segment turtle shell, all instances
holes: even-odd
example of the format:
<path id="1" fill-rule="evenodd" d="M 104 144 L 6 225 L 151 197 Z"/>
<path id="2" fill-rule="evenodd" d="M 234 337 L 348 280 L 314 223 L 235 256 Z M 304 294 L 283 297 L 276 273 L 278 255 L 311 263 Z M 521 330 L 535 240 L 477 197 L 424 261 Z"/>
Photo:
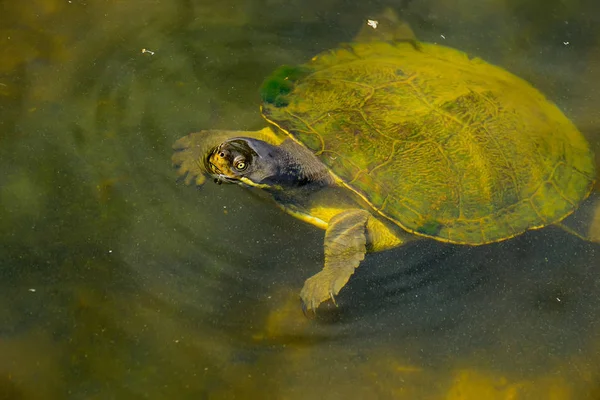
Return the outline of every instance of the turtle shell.
<path id="1" fill-rule="evenodd" d="M 409 232 L 447 242 L 477 245 L 508 239 L 525 231 L 560 221 L 576 209 L 579 203 L 589 195 L 596 175 L 593 156 L 587 142 L 571 121 L 553 104 L 527 82 L 502 69 L 453 49 L 433 44 L 375 42 L 349 44 L 317 56 L 300 67 L 282 67 L 264 82 L 261 90 L 263 116 L 297 141 L 313 151 L 340 182 L 370 204 L 374 210 Z"/>

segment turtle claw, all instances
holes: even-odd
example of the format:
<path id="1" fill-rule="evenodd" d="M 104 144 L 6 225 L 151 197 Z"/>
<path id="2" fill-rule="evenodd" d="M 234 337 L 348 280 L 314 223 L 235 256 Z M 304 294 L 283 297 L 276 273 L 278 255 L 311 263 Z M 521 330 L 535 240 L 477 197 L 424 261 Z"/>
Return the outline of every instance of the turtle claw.
<path id="1" fill-rule="evenodd" d="M 303 313 L 306 317 L 310 319 L 314 319 L 316 316 L 316 312 L 320 304 L 316 302 L 312 301 L 308 304 L 301 298 L 301 305 Z M 329 293 L 329 298 L 335 306 L 336 308 L 339 307 L 332 292 Z"/>
<path id="2" fill-rule="evenodd" d="M 301 299 L 301 305 L 304 316 L 309 319 L 314 319 L 316 315 L 316 310 L 311 308 L 309 309 L 306 303 Z"/>
<path id="3" fill-rule="evenodd" d="M 338 307 L 334 297 L 337 293 L 335 290 L 335 280 L 330 274 L 326 274 L 322 271 L 307 279 L 301 292 L 300 296 L 302 303 L 302 308 L 305 315 L 309 318 L 314 318 L 316 311 L 321 303 L 331 300 L 336 307 Z"/>
<path id="4" fill-rule="evenodd" d="M 337 303 L 335 300 L 333 292 L 330 292 L 330 298 L 333 303 L 337 309 L 338 306 Z"/>

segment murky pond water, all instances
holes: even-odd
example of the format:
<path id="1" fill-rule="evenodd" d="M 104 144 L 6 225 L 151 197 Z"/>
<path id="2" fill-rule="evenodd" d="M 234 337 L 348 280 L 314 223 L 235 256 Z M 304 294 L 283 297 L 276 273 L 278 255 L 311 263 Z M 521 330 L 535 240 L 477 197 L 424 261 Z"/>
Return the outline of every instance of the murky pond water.
<path id="1" fill-rule="evenodd" d="M 600 399 L 600 245 L 584 242 L 554 227 L 532 232 L 506 242 L 474 248 L 423 241 L 395 250 L 369 255 L 337 300 L 339 307 L 308 321 L 302 314 L 297 295 L 306 278 L 321 269 L 323 232 L 294 219 L 238 187 L 207 185 L 197 190 L 178 183 L 170 162 L 172 142 L 185 134 L 205 128 L 261 129 L 257 87 L 276 66 L 303 62 L 319 52 L 351 39 L 368 17 L 391 5 L 409 22 L 421 40 L 449 45 L 493 62 L 530 81 L 563 109 L 600 153 L 600 6 L 593 1 L 483 0 L 343 1 L 211 0 L 199 1 L 1 0 L 0 11 L 0 399 L 177 398 L 210 399 L 240 398 L 333 399 Z"/>

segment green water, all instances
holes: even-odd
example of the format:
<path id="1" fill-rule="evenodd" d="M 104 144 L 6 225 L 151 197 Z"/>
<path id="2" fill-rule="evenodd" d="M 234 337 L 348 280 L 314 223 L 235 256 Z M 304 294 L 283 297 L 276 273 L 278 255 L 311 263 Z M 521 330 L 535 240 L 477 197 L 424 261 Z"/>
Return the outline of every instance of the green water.
<path id="1" fill-rule="evenodd" d="M 593 1 L 484 0 L 358 1 L 205 0 L 200 1 L 0 0 L 0 369 L 0 399 L 311 399 L 600 399 L 600 245 L 585 243 L 554 228 L 533 232 L 507 242 L 477 248 L 459 247 L 424 241 L 396 250 L 370 255 L 337 299 L 339 307 L 310 322 L 301 314 L 298 294 L 304 280 L 321 267 L 323 232 L 290 217 L 237 187 L 210 184 L 198 190 L 178 183 L 170 161 L 172 143 L 184 134 L 206 128 L 257 129 L 263 126 L 258 110 L 258 88 L 264 76 L 281 64 L 301 63 L 320 51 L 352 38 L 367 18 L 390 4 L 409 22 L 420 39 L 460 48 L 504 67 L 533 83 L 566 112 L 600 155 L 600 6 Z"/>

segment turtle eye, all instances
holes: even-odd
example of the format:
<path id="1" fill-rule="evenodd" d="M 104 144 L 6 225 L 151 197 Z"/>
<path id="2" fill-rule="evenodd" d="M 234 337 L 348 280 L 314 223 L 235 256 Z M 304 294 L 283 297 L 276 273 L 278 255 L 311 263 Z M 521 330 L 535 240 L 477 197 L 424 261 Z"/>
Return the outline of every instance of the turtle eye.
<path id="1" fill-rule="evenodd" d="M 247 168 L 248 164 L 246 163 L 245 159 L 241 157 L 235 160 L 234 161 L 234 166 L 237 171 L 243 171 Z"/>

